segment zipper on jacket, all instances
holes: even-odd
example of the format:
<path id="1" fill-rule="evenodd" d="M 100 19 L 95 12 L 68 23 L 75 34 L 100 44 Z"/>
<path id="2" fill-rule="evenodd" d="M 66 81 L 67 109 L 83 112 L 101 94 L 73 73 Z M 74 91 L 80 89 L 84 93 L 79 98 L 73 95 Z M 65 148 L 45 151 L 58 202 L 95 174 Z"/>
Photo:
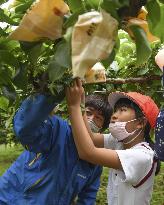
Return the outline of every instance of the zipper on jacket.
<path id="1" fill-rule="evenodd" d="M 29 163 L 29 166 L 32 166 L 38 159 L 41 155 L 41 153 L 37 153 L 35 158 Z"/>
<path id="2" fill-rule="evenodd" d="M 28 191 L 32 189 L 40 183 L 46 176 L 44 176 L 42 177 L 37 180 L 31 185 L 24 190 L 27 191 Z"/>

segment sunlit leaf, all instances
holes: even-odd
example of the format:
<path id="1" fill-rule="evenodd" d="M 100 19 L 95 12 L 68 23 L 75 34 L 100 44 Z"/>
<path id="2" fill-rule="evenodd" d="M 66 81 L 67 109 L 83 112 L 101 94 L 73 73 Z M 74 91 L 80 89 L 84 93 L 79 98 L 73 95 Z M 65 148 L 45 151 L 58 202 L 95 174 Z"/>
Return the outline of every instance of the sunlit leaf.
<path id="1" fill-rule="evenodd" d="M 5 110 L 3 111 L 7 111 L 9 103 L 9 101 L 6 97 L 2 96 L 0 98 L 0 109 Z"/>
<path id="2" fill-rule="evenodd" d="M 7 15 L 5 14 L 3 9 L 0 8 L 0 22 L 4 22 L 9 24 L 11 25 L 15 25 L 15 26 L 19 24 L 11 19 L 13 18 L 11 18 Z"/>
<path id="3" fill-rule="evenodd" d="M 24 13 L 28 10 L 26 9 L 29 9 L 31 5 L 34 1 L 35 0 L 29 0 L 28 2 L 20 4 L 19 5 L 15 7 L 15 12 L 18 13 L 16 12 L 20 13 Z"/>

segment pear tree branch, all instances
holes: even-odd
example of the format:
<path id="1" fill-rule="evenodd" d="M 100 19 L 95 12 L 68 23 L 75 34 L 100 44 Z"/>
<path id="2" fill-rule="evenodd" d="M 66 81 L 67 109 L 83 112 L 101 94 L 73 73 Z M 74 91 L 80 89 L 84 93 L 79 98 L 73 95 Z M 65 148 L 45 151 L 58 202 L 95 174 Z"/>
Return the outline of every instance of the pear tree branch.
<path id="1" fill-rule="evenodd" d="M 161 80 L 162 76 L 154 75 L 146 77 L 127 78 L 126 79 L 120 78 L 107 78 L 106 82 L 101 82 L 85 83 L 86 84 L 105 84 L 103 83 L 112 84 L 119 84 L 134 83 L 138 83 L 142 84 L 146 82 L 157 80 Z"/>

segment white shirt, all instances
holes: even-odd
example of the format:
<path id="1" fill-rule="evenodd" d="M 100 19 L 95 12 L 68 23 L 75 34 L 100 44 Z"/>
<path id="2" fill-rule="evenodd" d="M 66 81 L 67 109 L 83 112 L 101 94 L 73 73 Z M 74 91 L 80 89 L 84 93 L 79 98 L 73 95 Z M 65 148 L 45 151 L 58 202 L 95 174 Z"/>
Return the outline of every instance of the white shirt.
<path id="1" fill-rule="evenodd" d="M 137 188 L 132 187 L 136 185 L 148 174 L 152 167 L 154 155 L 154 151 L 149 147 L 148 143 L 144 142 L 140 143 L 129 149 L 123 150 L 123 146 L 121 142 L 119 142 L 110 134 L 104 134 L 104 147 L 110 149 L 114 149 L 117 153 L 121 163 L 123 171 L 112 169 L 110 169 L 108 184 L 107 190 L 108 204 L 111 205 L 149 205 L 151 197 L 153 186 L 155 171 L 156 165 L 154 168 L 153 172 L 149 178 L 140 186 Z"/>

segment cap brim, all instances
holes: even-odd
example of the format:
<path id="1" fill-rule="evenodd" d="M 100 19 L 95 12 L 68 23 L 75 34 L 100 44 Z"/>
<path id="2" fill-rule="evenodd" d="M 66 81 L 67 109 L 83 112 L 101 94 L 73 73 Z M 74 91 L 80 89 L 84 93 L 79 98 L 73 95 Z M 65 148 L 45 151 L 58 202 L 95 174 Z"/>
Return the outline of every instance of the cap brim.
<path id="1" fill-rule="evenodd" d="M 132 99 L 127 95 L 125 94 L 127 93 L 121 92 L 112 92 L 114 93 L 110 93 L 108 97 L 108 101 L 112 108 L 114 108 L 115 105 L 117 101 L 121 98 L 125 98 Z"/>

